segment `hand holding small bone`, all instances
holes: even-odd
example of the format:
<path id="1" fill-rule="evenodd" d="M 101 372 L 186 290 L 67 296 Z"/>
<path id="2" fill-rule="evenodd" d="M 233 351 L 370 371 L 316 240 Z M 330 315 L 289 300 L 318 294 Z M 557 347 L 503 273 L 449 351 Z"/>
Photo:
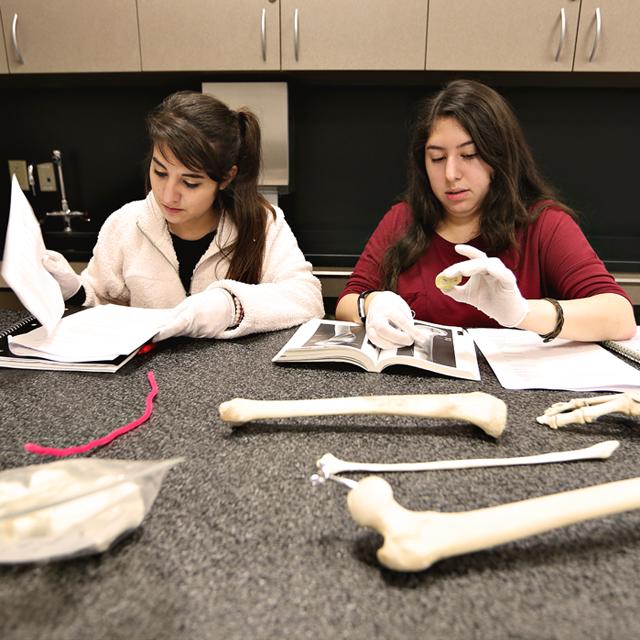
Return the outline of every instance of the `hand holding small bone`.
<path id="1" fill-rule="evenodd" d="M 528 312 L 528 304 L 518 289 L 515 276 L 499 258 L 489 257 L 482 251 L 469 245 L 461 244 L 455 246 L 456 251 L 469 259 L 447 267 L 439 274 L 440 282 L 452 283 L 460 276 L 470 278 L 464 285 L 442 287 L 443 293 L 458 301 L 472 305 L 505 327 L 514 327 L 520 324 Z"/>

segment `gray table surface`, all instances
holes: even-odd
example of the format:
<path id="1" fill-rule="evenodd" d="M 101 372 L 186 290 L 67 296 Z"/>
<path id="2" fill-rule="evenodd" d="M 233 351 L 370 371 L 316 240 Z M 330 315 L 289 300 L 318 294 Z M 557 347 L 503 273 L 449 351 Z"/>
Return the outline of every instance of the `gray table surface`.
<path id="1" fill-rule="evenodd" d="M 619 439 L 622 445 L 610 460 L 536 466 L 388 475 L 398 502 L 411 509 L 449 511 L 468 510 L 640 475 L 640 420 L 616 414 L 590 424 L 554 431 L 534 422 L 548 405 L 580 394 L 562 392 L 504 390 L 480 356 L 482 383 L 462 381 L 400 369 L 374 375 L 349 366 L 275 365 L 270 360 L 293 332 L 284 331 L 225 342 L 176 339 L 133 361 L 116 374 L 63 373 L 0 369 L 0 470 L 47 461 L 22 451 L 25 441 L 64 447 L 94 439 L 141 415 L 148 390 L 146 371 L 153 370 L 160 388 L 151 421 L 91 455 L 102 458 L 146 460 L 184 456 L 186 461 L 168 473 L 153 507 L 140 528 L 102 555 L 44 564 L 0 567 L 0 636 L 4 640 L 218 638 L 423 638 L 436 639 L 501 638 L 637 638 L 640 633 L 640 510 L 570 526 L 487 550 L 447 559 L 420 573 L 397 573 L 384 568 L 375 559 L 381 536 L 354 523 L 346 508 L 347 489 L 334 483 L 312 488 L 309 479 L 318 458 L 327 451 L 344 459 L 386 462 L 523 455 L 584 447 L 606 439 Z M 291 419 L 256 423 L 233 430 L 217 418 L 218 403 L 232 398 L 279 399 L 352 395 L 468 392 L 480 389 L 502 398 L 509 406 L 508 427 L 497 442 L 473 426 L 445 421 L 371 416 Z M 2 326 L 18 318 L 17 312 L 1 311 Z"/>

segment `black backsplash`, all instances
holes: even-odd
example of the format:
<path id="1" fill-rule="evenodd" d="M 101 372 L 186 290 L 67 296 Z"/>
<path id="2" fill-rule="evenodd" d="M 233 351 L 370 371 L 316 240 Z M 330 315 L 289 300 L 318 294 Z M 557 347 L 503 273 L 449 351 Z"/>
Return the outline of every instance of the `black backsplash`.
<path id="1" fill-rule="evenodd" d="M 83 234 L 46 233 L 47 244 L 79 259 L 88 258 L 96 233 L 106 216 L 126 202 L 144 197 L 144 159 L 148 150 L 144 126 L 144 115 L 167 94 L 180 89 L 199 89 L 203 81 L 228 80 L 285 80 L 289 82 L 291 163 L 291 189 L 279 200 L 304 252 L 316 266 L 351 266 L 380 217 L 404 190 L 409 125 L 419 100 L 438 88 L 449 76 L 418 75 L 316 74 L 281 76 L 214 76 L 202 74 L 124 74 L 118 75 L 2 77 L 0 160 L 23 159 L 35 163 L 50 161 L 52 149 L 61 149 L 69 206 L 89 213 L 91 221 L 78 226 Z M 489 82 L 509 100 L 519 118 L 544 174 L 555 184 L 565 201 L 579 212 L 584 231 L 612 271 L 640 271 L 640 201 L 636 193 L 638 166 L 636 147 L 640 142 L 640 89 L 627 79 L 591 86 L 577 85 L 569 74 L 544 78 L 522 75 L 492 77 Z M 60 194 L 40 194 L 35 197 L 27 194 L 38 216 L 60 208 Z M 0 246 L 4 237 L 10 195 L 9 180 L 0 180 Z M 61 221 L 49 219 L 46 228 L 54 231 Z"/>

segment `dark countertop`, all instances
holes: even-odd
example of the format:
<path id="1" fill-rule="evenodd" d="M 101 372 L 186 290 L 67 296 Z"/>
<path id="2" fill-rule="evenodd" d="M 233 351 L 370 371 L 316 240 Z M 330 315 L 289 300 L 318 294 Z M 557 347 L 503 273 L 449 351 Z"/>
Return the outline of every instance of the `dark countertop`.
<path id="1" fill-rule="evenodd" d="M 141 460 L 186 456 L 187 461 L 168 472 L 154 506 L 139 529 L 102 555 L 48 564 L 0 567 L 0 625 L 2 640 L 278 638 L 315 639 L 426 638 L 434 640 L 517 638 L 637 638 L 640 619 L 640 510 L 578 524 L 485 551 L 447 559 L 418 574 L 396 573 L 379 566 L 374 554 L 382 538 L 354 523 L 346 508 L 347 489 L 332 482 L 314 489 L 308 479 L 318 458 L 327 451 L 348 460 L 385 462 L 525 455 L 587 446 L 606 439 L 619 439 L 622 445 L 610 460 L 534 466 L 386 475 L 399 502 L 410 509 L 449 511 L 467 510 L 640 475 L 640 421 L 617 414 L 585 425 L 555 431 L 534 422 L 549 404 L 581 395 L 570 392 L 507 391 L 501 387 L 481 357 L 482 383 L 431 376 L 401 368 L 373 375 L 348 366 L 274 365 L 270 360 L 291 334 L 292 330 L 229 341 L 173 340 L 132 361 L 116 374 L 61 373 L 0 369 L 0 470 L 49 460 L 25 453 L 21 446 L 29 440 L 58 447 L 84 443 L 140 416 L 148 390 L 146 371 L 153 370 L 160 388 L 151 421 L 94 453 L 96 457 Z M 239 396 L 265 400 L 349 395 L 469 392 L 480 388 L 508 402 L 508 428 L 497 442 L 475 427 L 443 421 L 369 416 L 290 419 L 232 429 L 217 418 L 218 403 Z M 18 312 L 0 311 L 0 327 L 18 318 Z"/>

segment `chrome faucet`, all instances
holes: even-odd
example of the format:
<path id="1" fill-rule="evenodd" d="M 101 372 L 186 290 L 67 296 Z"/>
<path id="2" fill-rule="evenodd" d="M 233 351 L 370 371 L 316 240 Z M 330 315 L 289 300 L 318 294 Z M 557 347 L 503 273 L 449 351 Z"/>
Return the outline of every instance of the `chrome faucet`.
<path id="1" fill-rule="evenodd" d="M 53 150 L 52 160 L 57 169 L 59 183 L 61 195 L 61 210 L 57 211 L 47 212 L 45 216 L 62 216 L 64 219 L 64 227 L 63 231 L 68 233 L 72 232 L 71 223 L 71 217 L 81 217 L 88 221 L 89 219 L 88 215 L 84 212 L 70 210 L 67 200 L 62 168 L 62 154 L 60 150 Z"/>

